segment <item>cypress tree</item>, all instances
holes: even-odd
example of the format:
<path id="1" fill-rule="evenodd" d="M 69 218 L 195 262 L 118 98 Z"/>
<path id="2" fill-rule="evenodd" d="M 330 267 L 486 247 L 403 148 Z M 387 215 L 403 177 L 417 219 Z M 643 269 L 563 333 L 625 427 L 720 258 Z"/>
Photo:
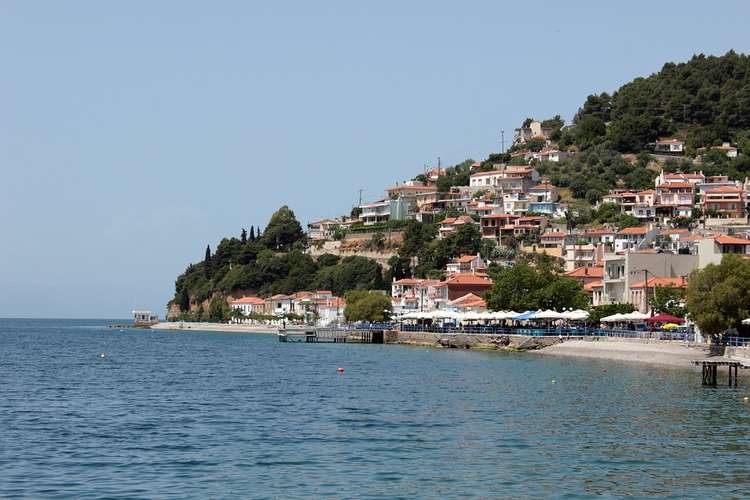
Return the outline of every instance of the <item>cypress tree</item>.
<path id="1" fill-rule="evenodd" d="M 205 276 L 210 279 L 212 270 L 211 267 L 211 252 L 210 245 L 207 245 L 204 261 L 204 264 Z"/>
<path id="2" fill-rule="evenodd" d="M 181 291 L 179 302 L 179 307 L 180 311 L 184 312 L 189 310 L 190 306 L 190 300 L 188 291 L 186 287 L 183 287 Z"/>
<path id="3" fill-rule="evenodd" d="M 242 244 L 245 244 L 247 241 L 247 232 L 245 228 L 242 228 L 240 241 L 241 241 Z"/>
<path id="4" fill-rule="evenodd" d="M 255 231 L 253 226 L 251 226 L 249 235 L 249 239 L 250 241 L 254 241 L 255 239 Z"/>

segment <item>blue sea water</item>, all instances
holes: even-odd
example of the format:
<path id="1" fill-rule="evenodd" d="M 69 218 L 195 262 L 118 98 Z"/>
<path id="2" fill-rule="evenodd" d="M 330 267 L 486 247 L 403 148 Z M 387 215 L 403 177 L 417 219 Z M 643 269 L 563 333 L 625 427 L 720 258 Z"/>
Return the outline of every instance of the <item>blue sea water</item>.
<path id="1" fill-rule="evenodd" d="M 701 498 L 747 496 L 750 491 L 750 404 L 743 402 L 749 387 L 711 389 L 701 388 L 700 375 L 687 370 L 656 368 L 633 364 L 551 358 L 532 355 L 355 344 L 281 344 L 271 335 L 107 329 L 105 320 L 10 320 L 0 320 L 0 498 L 444 498 L 455 497 L 514 498 L 650 497 Z"/>

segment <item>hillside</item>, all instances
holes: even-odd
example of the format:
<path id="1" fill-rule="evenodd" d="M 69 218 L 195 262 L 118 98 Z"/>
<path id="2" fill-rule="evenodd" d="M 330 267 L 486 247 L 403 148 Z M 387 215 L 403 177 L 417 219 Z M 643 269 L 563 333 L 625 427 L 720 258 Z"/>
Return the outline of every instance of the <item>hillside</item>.
<path id="1" fill-rule="evenodd" d="M 563 128 L 548 146 L 576 154 L 557 163 L 535 162 L 540 173 L 549 177 L 553 184 L 569 190 L 573 197 L 595 203 L 611 188 L 638 190 L 650 187 L 659 170 L 687 172 L 701 170 L 708 175 L 726 175 L 735 180 L 750 175 L 750 160 L 746 154 L 731 158 L 712 148 L 726 142 L 736 146 L 742 154 L 750 151 L 750 57 L 730 51 L 722 57 L 698 55 L 684 63 L 666 63 L 659 72 L 644 78 L 637 78 L 621 87 L 611 95 L 604 93 L 589 96 L 577 113 L 572 124 Z M 660 156 L 658 165 L 652 155 L 655 141 L 669 136 L 685 142 L 685 153 L 666 159 Z M 530 141 L 532 146 L 538 149 L 540 145 Z M 517 144 L 511 151 L 521 149 Z"/>
<path id="2" fill-rule="evenodd" d="M 191 265 L 176 279 L 174 299 L 168 304 L 168 308 L 174 306 L 183 312 L 206 308 L 210 299 L 215 296 L 225 297 L 237 291 L 265 296 L 277 294 L 290 294 L 298 291 L 314 289 L 329 290 L 340 295 L 350 290 L 384 289 L 383 268 L 375 261 L 359 256 L 340 257 L 326 254 L 314 258 L 305 252 L 306 238 L 292 210 L 284 206 L 273 214 L 264 232 L 252 230 L 249 234 L 244 229 L 239 237 L 224 238 L 212 254 L 211 247 L 207 247 L 204 261 Z"/>

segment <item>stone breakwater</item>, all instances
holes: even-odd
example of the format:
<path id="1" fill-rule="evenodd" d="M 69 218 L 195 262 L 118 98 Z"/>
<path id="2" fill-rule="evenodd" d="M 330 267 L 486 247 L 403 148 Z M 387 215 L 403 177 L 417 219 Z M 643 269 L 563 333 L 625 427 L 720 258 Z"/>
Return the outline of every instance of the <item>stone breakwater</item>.
<path id="1" fill-rule="evenodd" d="M 556 337 L 532 337 L 520 335 L 481 335 L 477 334 L 465 335 L 457 334 L 449 335 L 427 332 L 411 332 L 387 331 L 385 337 L 385 342 L 389 344 L 399 344 L 451 348 L 474 349 L 492 349 L 514 351 L 524 351 L 541 349 L 555 344 L 561 341 Z"/>

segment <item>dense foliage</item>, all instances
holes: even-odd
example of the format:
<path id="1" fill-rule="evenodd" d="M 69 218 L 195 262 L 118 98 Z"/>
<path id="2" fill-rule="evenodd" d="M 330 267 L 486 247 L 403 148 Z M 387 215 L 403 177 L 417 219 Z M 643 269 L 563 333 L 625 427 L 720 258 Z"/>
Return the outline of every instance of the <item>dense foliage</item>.
<path id="1" fill-rule="evenodd" d="M 697 55 L 684 64 L 666 63 L 658 73 L 645 78 L 638 78 L 622 87 L 611 96 L 604 94 L 589 97 L 575 119 L 578 124 L 593 119 L 609 123 L 605 138 L 620 152 L 637 152 L 659 137 L 685 132 L 689 145 L 695 148 L 712 145 L 718 142 L 730 140 L 738 131 L 750 129 L 750 57 L 730 51 L 722 57 Z"/>
<path id="2" fill-rule="evenodd" d="M 512 267 L 502 268 L 493 273 L 493 287 L 485 297 L 488 308 L 492 310 L 512 310 L 518 312 L 529 310 L 570 308 L 577 309 L 588 309 L 588 299 L 578 281 L 557 274 L 550 268 L 546 266 L 535 267 L 525 262 L 521 262 Z"/>
<path id="3" fill-rule="evenodd" d="M 352 322 L 357 321 L 378 322 L 386 320 L 390 314 L 392 305 L 390 296 L 382 293 L 366 291 L 350 291 L 345 295 L 346 303 L 346 307 L 344 313 L 346 320 Z"/>
<path id="4" fill-rule="evenodd" d="M 679 317 L 685 317 L 685 306 L 684 302 L 686 291 L 682 288 L 670 285 L 666 286 L 655 286 L 654 295 L 650 298 L 649 302 L 655 312 L 660 313 L 668 314 Z"/>
<path id="5" fill-rule="evenodd" d="M 262 296 L 277 294 L 290 294 L 302 290 L 325 289 L 341 295 L 350 290 L 384 289 L 382 266 L 365 257 L 353 256 L 342 258 L 327 254 L 321 256 L 316 260 L 304 251 L 304 236 L 293 212 L 287 207 L 283 207 L 272 216 L 264 233 L 243 231 L 239 238 L 224 238 L 213 253 L 207 248 L 204 261 L 190 265 L 176 280 L 174 301 L 183 312 L 215 296 L 217 292 L 223 296 L 236 290 L 247 290 Z M 221 305 L 212 303 L 206 313 L 207 317 L 227 319 L 229 313 Z"/>
<path id="6" fill-rule="evenodd" d="M 694 271 L 690 274 L 687 296 L 687 309 L 691 318 L 705 335 L 722 336 L 727 329 L 740 327 L 742 320 L 750 316 L 750 262 L 739 255 L 729 254 L 724 256 L 720 264 L 710 264 L 703 269 Z"/>
<path id="7" fill-rule="evenodd" d="M 391 267 L 390 277 L 398 279 L 405 277 L 438 278 L 442 276 L 445 267 L 453 258 L 463 255 L 475 255 L 480 252 L 485 258 L 494 250 L 494 242 L 482 239 L 480 232 L 476 224 L 465 224 L 453 233 L 441 239 L 437 239 L 438 231 L 437 225 L 410 221 L 404 229 L 404 239 L 397 256 L 393 257 L 389 263 Z"/>

